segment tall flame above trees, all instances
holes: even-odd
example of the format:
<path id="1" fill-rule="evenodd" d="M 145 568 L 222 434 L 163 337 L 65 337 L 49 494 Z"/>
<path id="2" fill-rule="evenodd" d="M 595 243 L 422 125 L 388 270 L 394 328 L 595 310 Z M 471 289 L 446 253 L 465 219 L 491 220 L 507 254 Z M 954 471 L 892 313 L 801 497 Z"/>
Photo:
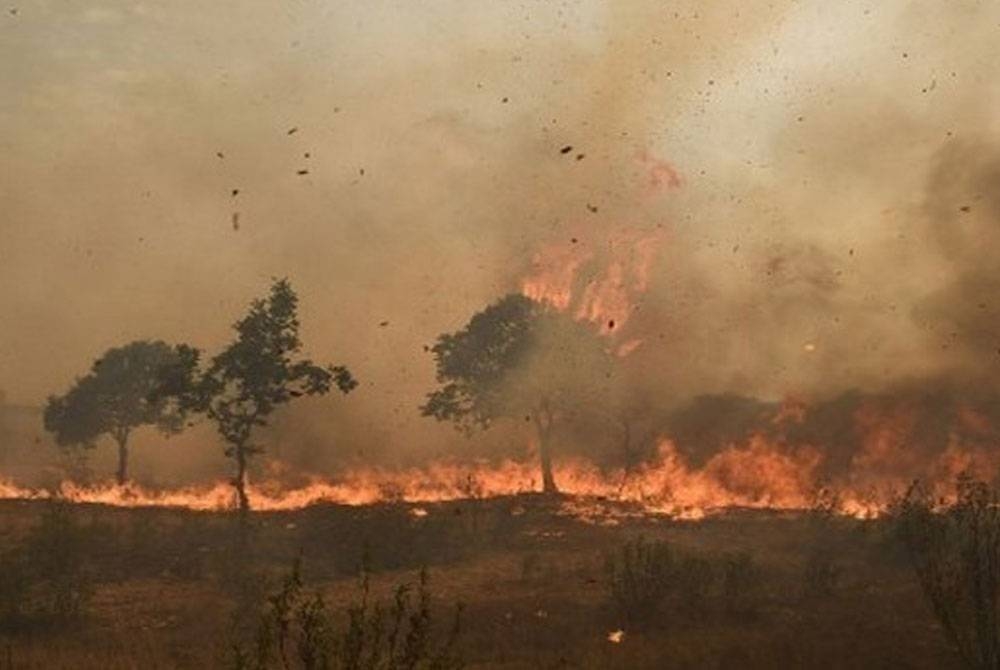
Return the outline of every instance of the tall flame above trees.
<path id="1" fill-rule="evenodd" d="M 298 298 L 287 279 L 274 280 L 267 298 L 252 301 L 247 315 L 233 325 L 237 338 L 203 368 L 201 364 L 201 351 L 186 345 L 177 346 L 177 363 L 164 372 L 160 393 L 175 398 L 178 409 L 185 414 L 201 414 L 213 422 L 228 445 L 225 454 L 236 462 L 236 473 L 232 481 L 241 511 L 250 509 L 246 490 L 246 470 L 251 457 L 263 450 L 249 441 L 254 429 L 268 424 L 268 418 L 278 407 L 304 395 L 324 395 L 335 386 L 346 395 L 358 384 L 345 366 L 319 366 L 309 359 L 298 358 L 301 348 L 297 315 Z"/>
<path id="2" fill-rule="evenodd" d="M 614 361 L 590 328 L 523 295 L 511 293 L 473 316 L 464 328 L 454 333 L 441 335 L 431 350 L 436 360 L 439 388 L 430 393 L 421 409 L 422 415 L 453 423 L 464 432 L 488 428 L 496 419 L 526 420 L 532 422 L 536 430 L 544 492 L 556 492 L 551 453 L 553 430 L 557 421 L 583 409 L 605 394 L 604 384 L 612 377 Z"/>
<path id="3" fill-rule="evenodd" d="M 118 446 L 117 482 L 122 485 L 127 480 L 128 440 L 133 430 L 143 426 L 155 426 L 166 435 L 180 431 L 182 418 L 170 409 L 167 400 L 150 398 L 158 384 L 160 370 L 177 362 L 175 351 L 162 341 L 135 341 L 124 346 L 110 349 L 92 365 L 90 372 L 78 380 L 64 396 L 49 396 L 43 415 L 44 429 L 53 433 L 59 446 L 91 446 L 103 435 L 111 437 Z"/>

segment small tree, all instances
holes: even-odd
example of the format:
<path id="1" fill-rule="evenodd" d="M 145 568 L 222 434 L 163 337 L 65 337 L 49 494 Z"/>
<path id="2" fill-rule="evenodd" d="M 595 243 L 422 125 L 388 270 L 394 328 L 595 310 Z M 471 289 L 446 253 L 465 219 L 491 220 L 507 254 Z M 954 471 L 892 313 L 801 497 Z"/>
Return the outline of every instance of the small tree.
<path id="1" fill-rule="evenodd" d="M 246 492 L 246 471 L 250 457 L 263 450 L 249 441 L 255 427 L 266 426 L 273 411 L 298 396 L 327 394 L 333 385 L 346 394 L 358 385 L 345 366 L 318 366 L 308 359 L 296 359 L 301 347 L 297 314 L 297 296 L 286 279 L 274 280 L 268 298 L 252 301 L 247 315 L 233 325 L 237 338 L 203 368 L 200 364 L 200 351 L 187 345 L 177 347 L 177 363 L 163 374 L 159 394 L 174 398 L 181 413 L 202 414 L 215 423 L 219 433 L 228 444 L 225 454 L 236 462 L 236 474 L 232 480 L 241 512 L 250 509 Z"/>
<path id="2" fill-rule="evenodd" d="M 551 440 L 555 421 L 582 408 L 601 395 L 601 387 L 612 375 L 611 357 L 591 329 L 522 295 L 510 294 L 475 315 L 464 328 L 454 333 L 441 335 L 431 350 L 436 360 L 438 389 L 428 394 L 426 403 L 420 408 L 423 415 L 454 422 L 458 428 L 468 433 L 477 428 L 488 428 L 497 419 L 527 420 L 534 424 L 538 441 L 544 492 L 557 492 L 552 468 Z"/>
<path id="3" fill-rule="evenodd" d="M 75 446 L 92 447 L 97 439 L 107 434 L 118 446 L 117 483 L 122 484 L 127 481 L 128 440 L 134 429 L 144 426 L 154 426 L 167 435 L 181 430 L 182 418 L 170 409 L 166 400 L 150 397 L 158 385 L 160 371 L 176 362 L 174 350 L 162 341 L 135 341 L 124 346 L 110 349 L 93 364 L 89 373 L 78 380 L 64 396 L 50 396 L 43 414 L 44 428 L 54 434 L 58 445 L 66 447 Z"/>

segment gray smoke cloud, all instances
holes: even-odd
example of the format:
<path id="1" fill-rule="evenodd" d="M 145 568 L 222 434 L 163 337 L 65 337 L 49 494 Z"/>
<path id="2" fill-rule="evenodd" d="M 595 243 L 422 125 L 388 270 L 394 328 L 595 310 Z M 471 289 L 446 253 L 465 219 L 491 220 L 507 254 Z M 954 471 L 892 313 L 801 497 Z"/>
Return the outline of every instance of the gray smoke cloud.
<path id="1" fill-rule="evenodd" d="M 998 216 L 998 125 L 991 114 L 1000 85 L 994 42 L 1000 8 L 981 4 L 917 6 L 902 0 L 882 3 L 754 2 L 734 6 L 649 2 L 473 6 L 453 1 L 418 8 L 410 3 L 35 3 L 0 21 L 0 129 L 0 313 L 0 383 L 16 403 L 35 404 L 65 387 L 104 349 L 137 337 L 184 341 L 212 350 L 227 341 L 229 326 L 273 276 L 288 276 L 301 295 L 304 342 L 314 359 L 348 364 L 363 384 L 351 397 L 311 400 L 281 417 L 270 446 L 279 456 L 321 470 L 348 460 L 414 462 L 443 453 L 493 454 L 514 440 L 495 435 L 470 443 L 415 412 L 433 381 L 432 360 L 421 348 L 521 282 L 539 248 L 573 240 L 600 253 L 628 230 L 661 231 L 663 239 L 648 288 L 619 338 L 644 341 L 622 364 L 621 389 L 668 408 L 699 394 L 732 392 L 774 400 L 788 393 L 830 397 L 848 388 L 885 389 L 904 377 L 981 374 L 1000 360 L 995 342 L 997 265 L 989 256 Z M 149 436 L 146 456 L 188 475 L 221 467 L 209 430 L 167 444 Z M 679 188 L 653 189 L 646 155 L 670 164 L 680 176 Z"/>

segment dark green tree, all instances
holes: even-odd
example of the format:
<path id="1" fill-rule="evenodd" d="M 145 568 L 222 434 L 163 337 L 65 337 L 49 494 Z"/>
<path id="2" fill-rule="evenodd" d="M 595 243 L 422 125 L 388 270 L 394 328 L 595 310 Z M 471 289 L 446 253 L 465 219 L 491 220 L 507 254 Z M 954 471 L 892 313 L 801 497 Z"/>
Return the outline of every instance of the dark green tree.
<path id="1" fill-rule="evenodd" d="M 436 361 L 438 388 L 429 394 L 421 409 L 422 415 L 453 423 L 464 432 L 488 428 L 498 419 L 525 420 L 532 422 L 536 431 L 544 492 L 555 493 L 557 488 L 552 469 L 552 446 L 553 430 L 558 420 L 565 420 L 580 412 L 594 410 L 597 399 L 605 396 L 614 371 L 613 358 L 591 327 L 519 294 L 511 294 L 475 314 L 464 328 L 454 333 L 441 335 L 431 349 Z"/>
<path id="2" fill-rule="evenodd" d="M 300 396 L 326 394 L 334 385 L 346 395 L 358 384 L 345 366 L 320 366 L 307 359 L 299 357 L 301 346 L 297 313 L 297 297 L 287 279 L 274 280 L 267 298 L 254 300 L 245 316 L 233 325 L 237 338 L 203 367 L 199 349 L 184 345 L 176 347 L 177 363 L 163 373 L 159 395 L 173 398 L 181 414 L 200 414 L 212 421 L 228 445 L 225 454 L 236 462 L 236 473 L 232 481 L 241 512 L 249 509 L 246 487 L 246 472 L 250 458 L 263 450 L 250 441 L 254 428 L 268 425 L 268 418 L 277 408 Z"/>
<path id="3" fill-rule="evenodd" d="M 180 431 L 182 420 L 165 399 L 152 399 L 151 395 L 157 388 L 160 370 L 172 365 L 176 360 L 174 350 L 162 341 L 135 341 L 124 346 L 110 349 L 92 365 L 90 372 L 78 380 L 64 396 L 49 396 L 43 415 L 45 429 L 53 433 L 59 446 L 93 447 L 99 438 L 106 435 L 112 438 L 118 447 L 117 483 L 127 482 L 128 440 L 134 430 L 143 426 L 154 426 L 167 435 Z"/>

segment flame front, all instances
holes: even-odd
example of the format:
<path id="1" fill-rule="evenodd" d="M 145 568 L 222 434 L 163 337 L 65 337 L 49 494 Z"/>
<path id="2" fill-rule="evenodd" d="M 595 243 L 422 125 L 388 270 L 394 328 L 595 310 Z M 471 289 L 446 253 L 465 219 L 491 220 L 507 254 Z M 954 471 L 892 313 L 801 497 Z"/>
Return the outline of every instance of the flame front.
<path id="1" fill-rule="evenodd" d="M 985 477 L 1000 465 L 1000 459 L 992 442 L 968 442 L 955 432 L 944 449 L 922 461 L 912 455 L 915 420 L 902 408 L 886 413 L 864 408 L 856 414 L 857 428 L 862 431 L 860 451 L 851 459 L 849 470 L 830 482 L 826 451 L 818 446 L 791 442 L 782 434 L 756 433 L 713 454 L 699 467 L 692 467 L 671 440 L 661 439 L 655 457 L 633 468 L 601 469 L 586 460 L 567 458 L 554 466 L 567 513 L 589 520 L 597 516 L 591 503 L 605 501 L 630 504 L 641 513 L 695 519 L 732 507 L 801 511 L 813 507 L 822 488 L 833 488 L 838 512 L 859 517 L 877 516 L 913 477 L 925 477 L 937 495 L 947 496 L 956 476 L 966 471 Z M 407 469 L 361 468 L 350 470 L 335 479 L 311 477 L 305 485 L 289 489 L 276 481 L 253 482 L 247 489 L 252 508 L 259 511 L 295 510 L 317 504 L 365 505 L 390 502 L 429 503 L 508 496 L 541 491 L 540 477 L 535 459 L 494 461 L 436 462 L 424 467 Z M 0 499 L 42 499 L 57 497 L 75 502 L 131 507 L 157 506 L 220 511 L 234 507 L 233 490 L 229 482 L 221 481 L 208 485 L 158 491 L 133 484 L 85 486 L 65 481 L 53 491 L 20 487 L 10 482 L 0 482 Z M 775 418 L 790 415 L 787 404 L 762 424 L 771 427 L 783 423 Z"/>

